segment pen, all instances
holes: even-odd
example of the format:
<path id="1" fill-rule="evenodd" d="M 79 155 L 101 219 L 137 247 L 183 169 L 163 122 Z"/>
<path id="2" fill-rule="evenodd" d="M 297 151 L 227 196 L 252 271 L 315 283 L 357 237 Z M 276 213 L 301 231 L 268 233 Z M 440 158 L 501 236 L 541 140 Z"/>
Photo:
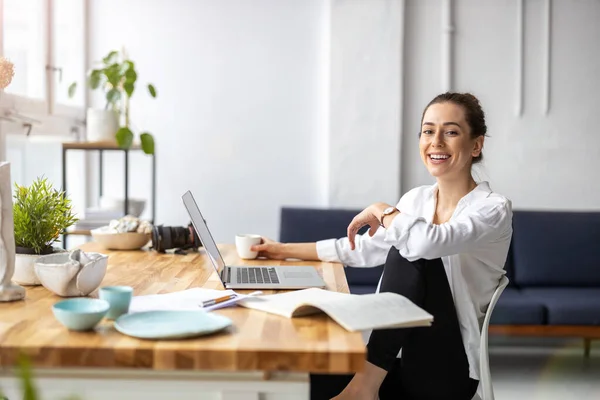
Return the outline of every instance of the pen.
<path id="1" fill-rule="evenodd" d="M 210 300 L 209 300 L 202 302 L 202 307 L 205 307 L 221 303 L 225 301 L 233 299 L 237 297 L 237 294 L 233 294 L 229 295 Z"/>

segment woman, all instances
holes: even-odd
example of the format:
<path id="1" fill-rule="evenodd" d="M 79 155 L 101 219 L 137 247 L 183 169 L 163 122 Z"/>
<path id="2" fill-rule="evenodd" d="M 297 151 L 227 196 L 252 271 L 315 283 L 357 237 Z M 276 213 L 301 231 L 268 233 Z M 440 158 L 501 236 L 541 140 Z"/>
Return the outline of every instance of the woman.
<path id="1" fill-rule="evenodd" d="M 422 162 L 437 182 L 433 185 L 414 188 L 404 195 L 395 207 L 382 203 L 375 203 L 358 214 L 349 224 L 346 238 L 325 240 L 315 243 L 278 243 L 266 238 L 253 249 L 261 256 L 276 259 L 293 258 L 341 262 L 346 265 L 369 267 L 385 264 L 378 292 L 392 291 L 403 295 L 433 315 L 434 325 L 424 328 L 377 330 L 372 332 L 367 345 L 367 358 L 363 371 L 345 379 L 333 376 L 312 376 L 311 383 L 312 398 L 359 399 L 431 399 L 471 400 L 478 387 L 480 326 L 493 293 L 502 276 L 512 234 L 512 207 L 508 199 L 492 191 L 487 182 L 476 183 L 471 174 L 472 165 L 481 161 L 486 127 L 484 113 L 477 99 L 472 94 L 444 93 L 433 99 L 427 106 L 422 115 L 419 145 Z M 360 228 L 368 225 L 371 229 L 363 235 L 356 234 Z"/>

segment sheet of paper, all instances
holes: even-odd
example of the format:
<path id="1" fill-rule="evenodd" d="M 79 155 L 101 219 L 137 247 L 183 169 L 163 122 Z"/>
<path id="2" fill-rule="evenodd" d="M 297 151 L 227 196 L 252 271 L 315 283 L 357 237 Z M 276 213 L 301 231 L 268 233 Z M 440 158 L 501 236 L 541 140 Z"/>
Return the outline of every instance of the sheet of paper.
<path id="1" fill-rule="evenodd" d="M 229 306 L 248 296 L 238 294 L 237 298 L 204 308 L 202 306 L 202 302 L 236 293 L 232 290 L 218 290 L 198 288 L 193 288 L 182 291 L 162 294 L 135 296 L 132 299 L 129 312 L 132 313 L 136 312 L 160 310 L 193 310 L 197 311 L 201 310 L 208 311 Z"/>

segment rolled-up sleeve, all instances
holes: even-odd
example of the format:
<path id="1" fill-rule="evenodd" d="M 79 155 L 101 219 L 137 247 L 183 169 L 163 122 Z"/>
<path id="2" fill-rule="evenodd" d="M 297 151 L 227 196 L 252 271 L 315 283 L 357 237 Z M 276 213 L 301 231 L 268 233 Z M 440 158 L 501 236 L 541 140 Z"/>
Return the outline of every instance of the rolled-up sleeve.
<path id="1" fill-rule="evenodd" d="M 384 243 L 397 248 L 402 256 L 410 261 L 418 259 L 432 259 L 457 254 L 476 251 L 480 247 L 501 237 L 511 230 L 512 222 L 512 211 L 509 203 L 489 203 L 468 207 L 459 216 L 443 224 L 438 225 L 431 223 L 420 217 L 416 217 L 403 213 L 396 216 L 384 234 Z"/>
<path id="2" fill-rule="evenodd" d="M 372 237 L 366 233 L 362 235 L 356 235 L 355 240 L 355 248 L 353 251 L 350 247 L 349 241 L 347 237 L 336 239 L 321 240 L 316 243 L 319 260 L 331 262 L 340 262 L 347 266 L 358 267 L 374 267 L 384 264 L 391 245 L 384 241 L 385 235 L 385 230 L 380 227 Z"/>

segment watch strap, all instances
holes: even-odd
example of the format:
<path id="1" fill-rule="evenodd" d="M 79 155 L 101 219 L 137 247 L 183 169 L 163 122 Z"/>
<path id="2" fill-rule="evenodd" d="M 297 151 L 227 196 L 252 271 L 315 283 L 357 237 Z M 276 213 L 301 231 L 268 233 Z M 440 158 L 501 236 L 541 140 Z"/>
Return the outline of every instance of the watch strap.
<path id="1" fill-rule="evenodd" d="M 389 215 L 397 211 L 400 211 L 395 207 L 389 207 L 384 210 L 383 210 L 382 214 L 380 218 L 380 226 L 385 228 L 384 224 L 383 223 L 385 216 Z"/>

